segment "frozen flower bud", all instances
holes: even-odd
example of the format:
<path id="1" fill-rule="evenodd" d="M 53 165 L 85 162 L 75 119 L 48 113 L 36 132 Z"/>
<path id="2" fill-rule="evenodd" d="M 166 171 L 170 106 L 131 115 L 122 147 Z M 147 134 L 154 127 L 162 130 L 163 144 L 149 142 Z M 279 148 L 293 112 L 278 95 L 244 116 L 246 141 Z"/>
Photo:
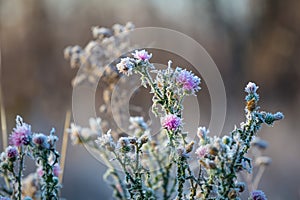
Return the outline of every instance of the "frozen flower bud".
<path id="1" fill-rule="evenodd" d="M 129 141 L 128 137 L 121 137 L 120 139 L 119 137 L 118 144 L 120 147 L 125 147 L 129 145 L 130 143 L 130 139 Z"/>
<path id="2" fill-rule="evenodd" d="M 267 198 L 263 191 L 259 190 L 255 190 L 251 192 L 250 196 L 250 200 L 267 200 Z"/>
<path id="3" fill-rule="evenodd" d="M 57 141 L 58 141 L 58 137 L 53 134 L 55 134 L 55 130 L 53 127 L 51 131 L 50 130 L 50 134 L 47 138 L 47 141 L 50 146 L 50 148 L 54 148 Z"/>
<path id="4" fill-rule="evenodd" d="M 135 66 L 135 65 L 128 56 L 127 58 L 122 58 L 120 64 L 119 62 L 116 66 L 119 72 L 124 74 L 128 76 L 132 74 L 133 69 Z"/>
<path id="5" fill-rule="evenodd" d="M 244 191 L 246 187 L 246 184 L 243 182 L 238 182 L 236 185 L 237 190 L 238 188 L 238 192 L 240 192 L 240 193 Z"/>
<path id="6" fill-rule="evenodd" d="M 167 115 L 162 119 L 162 126 L 168 130 L 173 131 L 177 130 L 180 127 L 181 123 L 181 118 L 176 116 L 177 115 L 171 114 Z"/>
<path id="7" fill-rule="evenodd" d="M 222 141 L 224 144 L 229 145 L 230 145 L 232 141 L 231 137 L 227 136 L 223 136 Z"/>
<path id="8" fill-rule="evenodd" d="M 177 68 L 176 70 L 178 74 L 176 78 L 176 82 L 186 91 L 193 94 L 198 91 L 200 90 L 200 86 L 199 86 L 201 81 L 199 77 L 195 76 L 192 72 L 187 71 L 186 69 L 182 70 L 181 68 Z"/>
<path id="9" fill-rule="evenodd" d="M 285 117 L 284 116 L 281 112 L 278 112 L 273 115 L 274 116 L 274 120 L 281 120 Z"/>
<path id="10" fill-rule="evenodd" d="M 144 50 L 138 51 L 137 49 L 134 54 L 133 52 L 132 54 L 134 57 L 135 58 L 142 61 L 149 61 L 149 60 L 152 56 L 152 54 L 148 54 L 148 52 Z"/>
<path id="11" fill-rule="evenodd" d="M 276 114 L 262 112 L 264 120 L 264 122 L 268 125 L 273 125 L 274 122 L 278 120 L 280 120 L 284 118 L 284 115 L 280 112 L 274 113 Z"/>
<path id="12" fill-rule="evenodd" d="M 132 144 L 136 144 L 137 142 L 137 138 L 135 137 L 128 137 L 129 143 Z"/>
<path id="13" fill-rule="evenodd" d="M 5 151 L 6 155 L 6 156 L 8 159 L 9 160 L 13 162 L 14 161 L 15 161 L 18 156 L 18 151 L 16 147 L 14 146 L 8 146 Z"/>
<path id="14" fill-rule="evenodd" d="M 18 115 L 16 119 L 17 123 L 16 128 L 14 128 L 12 133 L 10 136 L 10 143 L 15 146 L 18 147 L 22 145 L 27 145 L 30 143 L 31 137 L 31 126 L 25 123 L 23 123 L 23 119 L 19 116 Z"/>
<path id="15" fill-rule="evenodd" d="M 148 142 L 149 141 L 149 137 L 148 134 L 146 134 L 142 135 L 139 139 L 139 142 L 142 144 L 144 144 Z"/>
<path id="16" fill-rule="evenodd" d="M 186 152 L 189 153 L 193 150 L 194 142 L 195 141 L 191 141 L 187 146 L 186 144 Z"/>
<path id="17" fill-rule="evenodd" d="M 256 157 L 255 164 L 258 165 L 263 165 L 267 166 L 271 164 L 272 160 L 270 157 L 266 156 L 261 156 L 257 158 Z"/>
<path id="18" fill-rule="evenodd" d="M 268 146 L 268 142 L 258 137 L 256 137 L 252 142 L 251 144 L 256 147 L 262 150 L 265 150 Z"/>
<path id="19" fill-rule="evenodd" d="M 47 136 L 41 133 L 37 133 L 39 134 L 34 134 L 33 139 L 33 143 L 39 147 L 44 148 L 49 148 L 48 139 L 47 141 Z"/>
<path id="20" fill-rule="evenodd" d="M 247 94 L 252 94 L 256 93 L 257 89 L 259 88 L 255 83 L 251 82 L 249 82 L 245 88 L 245 92 L 249 93 Z"/>

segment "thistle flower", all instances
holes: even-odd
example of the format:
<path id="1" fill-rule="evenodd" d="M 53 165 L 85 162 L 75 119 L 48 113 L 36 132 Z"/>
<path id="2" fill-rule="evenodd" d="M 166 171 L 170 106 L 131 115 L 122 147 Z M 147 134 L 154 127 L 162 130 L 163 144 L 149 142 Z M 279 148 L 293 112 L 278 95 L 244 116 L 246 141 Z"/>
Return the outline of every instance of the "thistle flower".
<path id="1" fill-rule="evenodd" d="M 182 86 L 185 91 L 189 92 L 194 93 L 200 90 L 200 89 L 199 85 L 201 81 L 199 77 L 195 76 L 192 72 L 185 70 L 187 69 L 182 70 L 181 68 L 177 68 L 176 71 L 178 71 L 178 74 L 176 78 L 177 83 Z"/>
<path id="2" fill-rule="evenodd" d="M 128 76 L 132 74 L 132 71 L 135 66 L 134 64 L 129 57 L 125 57 L 127 58 L 122 58 L 120 64 L 119 62 L 116 66 L 120 73 L 122 73 Z"/>
<path id="3" fill-rule="evenodd" d="M 41 133 L 37 133 L 39 134 L 34 134 L 33 139 L 32 138 L 33 143 L 39 147 L 44 148 L 49 148 L 49 145 L 47 136 Z"/>
<path id="4" fill-rule="evenodd" d="M 177 116 L 173 114 L 170 114 L 166 116 L 162 119 L 162 126 L 168 130 L 174 131 L 179 128 L 182 122 L 180 121 L 182 121 L 180 117 L 177 117 Z"/>
<path id="5" fill-rule="evenodd" d="M 255 190 L 251 192 L 250 200 L 267 200 L 267 198 L 264 193 L 263 191 L 259 190 Z"/>
<path id="6" fill-rule="evenodd" d="M 15 161 L 18 155 L 18 151 L 16 147 L 14 146 L 8 146 L 5 151 L 6 155 L 7 158 L 11 161 Z"/>
<path id="7" fill-rule="evenodd" d="M 12 133 L 10 136 L 10 143 L 13 145 L 18 147 L 22 145 L 27 145 L 30 143 L 31 137 L 31 126 L 23 122 L 22 118 L 19 116 L 18 115 L 16 119 L 17 123 L 16 128 L 14 128 Z"/>
<path id="8" fill-rule="evenodd" d="M 139 60 L 146 61 L 148 61 L 152 56 L 152 54 L 148 54 L 148 52 L 144 50 L 138 51 L 137 49 L 134 54 L 133 52 L 132 54 L 134 57 L 135 58 Z"/>

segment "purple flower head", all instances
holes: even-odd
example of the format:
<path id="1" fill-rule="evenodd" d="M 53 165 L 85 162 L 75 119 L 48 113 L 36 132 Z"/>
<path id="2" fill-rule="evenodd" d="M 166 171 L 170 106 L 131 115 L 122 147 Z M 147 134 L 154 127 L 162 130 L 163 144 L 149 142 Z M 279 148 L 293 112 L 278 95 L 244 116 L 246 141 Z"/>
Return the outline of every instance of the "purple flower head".
<path id="1" fill-rule="evenodd" d="M 200 146 L 200 147 L 196 149 L 195 154 L 196 154 L 198 158 L 202 159 L 203 158 L 207 155 L 209 150 L 207 145 L 203 145 L 205 146 Z"/>
<path id="2" fill-rule="evenodd" d="M 31 126 L 23 122 L 22 118 L 19 116 L 18 115 L 16 119 L 17 125 L 16 123 L 16 128 L 14 128 L 12 133 L 10 136 L 10 143 L 15 146 L 18 147 L 22 145 L 27 145 L 30 143 L 31 137 Z"/>
<path id="3" fill-rule="evenodd" d="M 267 200 L 267 198 L 263 191 L 259 190 L 255 190 L 251 192 L 250 200 L 251 199 L 252 200 Z"/>
<path id="4" fill-rule="evenodd" d="M 249 82 L 245 88 L 245 92 L 249 93 L 247 94 L 252 94 L 256 93 L 257 89 L 259 88 L 255 83 L 251 82 Z"/>
<path id="5" fill-rule="evenodd" d="M 135 58 L 139 60 L 146 61 L 148 61 L 152 56 L 152 54 L 148 54 L 148 52 L 144 50 L 138 51 L 137 49 L 134 54 L 133 52 L 132 54 L 134 57 Z"/>
<path id="6" fill-rule="evenodd" d="M 128 76 L 132 74 L 132 71 L 135 65 L 134 64 L 129 57 L 125 57 L 127 58 L 122 58 L 120 64 L 119 62 L 116 66 L 120 73 L 122 73 Z"/>
<path id="7" fill-rule="evenodd" d="M 9 160 L 14 161 L 16 159 L 18 155 L 18 151 L 16 147 L 14 146 L 8 146 L 5 151 L 6 152 L 6 156 Z"/>
<path id="8" fill-rule="evenodd" d="M 181 118 L 176 116 L 177 115 L 171 114 L 170 114 L 166 116 L 162 119 L 162 126 L 167 129 L 170 130 L 175 131 L 181 124 Z"/>
<path id="9" fill-rule="evenodd" d="M 49 148 L 49 144 L 47 140 L 48 140 L 47 136 L 41 133 L 36 133 L 38 134 L 34 134 L 33 139 L 33 143 L 39 147 L 45 148 Z"/>
<path id="10" fill-rule="evenodd" d="M 192 72 L 186 70 L 186 69 L 183 70 L 180 68 L 175 69 L 179 72 L 177 77 L 176 78 L 177 83 L 183 87 L 183 89 L 189 92 L 193 92 L 192 93 L 199 91 L 200 89 L 199 85 L 201 81 L 199 77 L 195 76 Z"/>

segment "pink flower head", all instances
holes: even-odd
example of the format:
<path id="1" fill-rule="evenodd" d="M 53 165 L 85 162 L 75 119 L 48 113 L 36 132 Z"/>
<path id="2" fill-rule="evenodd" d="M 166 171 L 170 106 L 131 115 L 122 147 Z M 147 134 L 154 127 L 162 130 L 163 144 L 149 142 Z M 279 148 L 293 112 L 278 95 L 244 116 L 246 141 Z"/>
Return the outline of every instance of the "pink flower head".
<path id="1" fill-rule="evenodd" d="M 175 131 L 181 124 L 181 118 L 176 116 L 177 115 L 171 114 L 170 114 L 166 116 L 162 119 L 162 126 L 167 129 L 170 130 Z"/>
<path id="2" fill-rule="evenodd" d="M 134 57 L 135 58 L 139 60 L 146 61 L 148 61 L 152 56 L 152 54 L 148 54 L 148 52 L 144 50 L 138 51 L 137 49 L 134 54 L 133 52 L 132 54 Z"/>
<path id="3" fill-rule="evenodd" d="M 206 145 L 204 146 L 200 146 L 200 147 L 196 149 L 195 153 L 198 157 L 199 158 L 201 159 L 205 157 L 208 153 L 208 151 L 209 151 L 207 146 Z"/>
<path id="4" fill-rule="evenodd" d="M 19 116 L 18 115 L 16 120 L 17 122 L 16 128 L 14 128 L 12 133 L 10 136 L 10 143 L 13 145 L 18 147 L 22 145 L 27 145 L 30 143 L 31 137 L 31 126 L 23 122 L 22 118 Z"/>
<path id="5" fill-rule="evenodd" d="M 182 85 L 183 89 L 189 92 L 191 92 L 193 93 L 199 90 L 201 90 L 200 89 L 199 85 L 201 81 L 199 77 L 195 76 L 192 72 L 186 70 L 186 69 L 183 70 L 180 68 L 175 69 L 179 72 L 177 77 L 176 78 L 177 83 L 179 83 L 179 85 Z"/>
<path id="6" fill-rule="evenodd" d="M 18 151 L 16 147 L 14 146 L 8 146 L 5 151 L 6 153 L 7 158 L 10 160 L 14 160 L 16 159 L 18 155 Z"/>
<path id="7" fill-rule="evenodd" d="M 267 200 L 267 198 L 263 191 L 259 190 L 255 190 L 251 192 L 251 196 L 250 199 L 253 200 Z"/>

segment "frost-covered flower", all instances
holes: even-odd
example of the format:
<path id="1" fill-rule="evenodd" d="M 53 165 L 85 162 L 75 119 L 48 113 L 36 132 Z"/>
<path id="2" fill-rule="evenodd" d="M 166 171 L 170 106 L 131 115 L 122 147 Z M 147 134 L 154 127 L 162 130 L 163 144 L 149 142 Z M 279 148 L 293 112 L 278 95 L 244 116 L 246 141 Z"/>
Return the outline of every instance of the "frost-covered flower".
<path id="1" fill-rule="evenodd" d="M 208 154 L 209 150 L 208 146 L 206 145 L 202 146 L 201 146 L 196 149 L 195 154 L 196 154 L 198 158 L 202 159 L 203 158 Z"/>
<path id="2" fill-rule="evenodd" d="M 33 143 L 39 147 L 44 148 L 49 148 L 49 145 L 47 136 L 41 133 L 38 133 L 33 135 L 33 140 L 32 138 Z"/>
<path id="3" fill-rule="evenodd" d="M 22 118 L 19 116 L 18 115 L 16 119 L 17 123 L 16 128 L 14 128 L 12 133 L 10 136 L 10 143 L 13 145 L 18 147 L 22 145 L 27 145 L 30 143 L 31 137 L 31 126 L 23 122 Z"/>
<path id="4" fill-rule="evenodd" d="M 18 151 L 16 147 L 14 146 L 8 146 L 5 151 L 6 152 L 6 156 L 9 160 L 14 161 L 16 159 L 18 155 Z"/>
<path id="5" fill-rule="evenodd" d="M 191 72 L 186 70 L 186 69 L 177 68 L 176 71 L 178 71 L 178 74 L 176 78 L 177 83 L 183 87 L 183 89 L 189 92 L 193 92 L 192 93 L 199 91 L 200 89 L 199 85 L 201 81 L 200 78 L 195 75 Z"/>
<path id="6" fill-rule="evenodd" d="M 177 116 L 173 114 L 170 114 L 166 116 L 162 119 L 162 126 L 168 130 L 170 130 L 174 131 L 181 125 L 181 121 L 182 121 L 180 117 L 177 117 Z"/>
<path id="7" fill-rule="evenodd" d="M 245 92 L 249 93 L 247 94 L 252 94 L 256 93 L 257 89 L 259 88 L 255 83 L 251 82 L 249 82 L 245 88 Z"/>
<path id="8" fill-rule="evenodd" d="M 96 143 L 102 147 L 104 147 L 108 149 L 109 151 L 113 151 L 115 149 L 116 145 L 110 132 L 112 131 L 110 130 L 105 134 L 104 134 L 96 140 Z"/>
<path id="9" fill-rule="evenodd" d="M 133 52 L 132 54 L 134 57 L 135 58 L 139 60 L 146 61 L 148 61 L 152 56 L 152 54 L 149 54 L 147 51 L 143 50 L 140 51 L 136 50 L 134 54 Z"/>
<path id="10" fill-rule="evenodd" d="M 255 190 L 251 192 L 250 200 L 251 199 L 252 200 L 267 200 L 267 198 L 263 191 L 259 190 Z"/>
<path id="11" fill-rule="evenodd" d="M 120 64 L 119 62 L 116 66 L 120 73 L 122 73 L 128 76 L 132 74 L 132 71 L 135 66 L 135 65 L 131 60 L 129 57 L 125 57 L 127 58 L 122 58 Z"/>

